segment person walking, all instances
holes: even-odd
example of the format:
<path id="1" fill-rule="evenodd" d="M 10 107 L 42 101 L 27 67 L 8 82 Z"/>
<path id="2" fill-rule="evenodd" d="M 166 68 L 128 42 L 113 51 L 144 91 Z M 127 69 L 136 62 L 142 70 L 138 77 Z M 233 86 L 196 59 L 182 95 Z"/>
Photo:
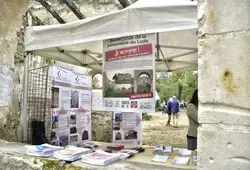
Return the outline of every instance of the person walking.
<path id="1" fill-rule="evenodd" d="M 179 102 L 177 100 L 176 96 L 173 96 L 173 101 L 171 103 L 171 112 L 173 115 L 173 126 L 176 128 L 178 128 L 178 123 L 179 109 Z"/>
<path id="2" fill-rule="evenodd" d="M 171 118 L 171 103 L 173 100 L 173 98 L 170 98 L 165 106 L 164 111 L 164 112 L 168 114 L 168 120 L 166 126 L 170 126 Z"/>
<path id="3" fill-rule="evenodd" d="M 188 103 L 187 108 L 187 114 L 189 122 L 189 126 L 187 136 L 187 146 L 188 150 L 196 150 L 197 148 L 197 128 L 199 127 L 198 118 L 198 90 L 196 89 L 193 94 L 191 101 Z"/>

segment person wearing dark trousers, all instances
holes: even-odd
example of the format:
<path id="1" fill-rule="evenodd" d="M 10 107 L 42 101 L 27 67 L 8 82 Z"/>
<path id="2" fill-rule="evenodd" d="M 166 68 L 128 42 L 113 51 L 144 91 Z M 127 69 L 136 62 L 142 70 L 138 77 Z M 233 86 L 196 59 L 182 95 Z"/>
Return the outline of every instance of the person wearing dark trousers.
<path id="1" fill-rule="evenodd" d="M 176 97 L 174 95 L 173 97 L 173 101 L 171 103 L 171 111 L 173 115 L 173 126 L 176 128 L 178 128 L 178 124 L 179 110 L 179 102 L 178 102 Z"/>
<path id="2" fill-rule="evenodd" d="M 171 110 L 171 103 L 173 100 L 174 99 L 170 98 L 165 106 L 164 110 L 166 110 L 164 112 L 168 114 L 168 120 L 166 126 L 170 126 L 171 118 L 171 113 L 172 115 Z"/>
<path id="3" fill-rule="evenodd" d="M 187 106 L 187 114 L 189 122 L 189 126 L 187 136 L 187 146 L 188 150 L 193 150 L 193 151 L 197 149 L 197 130 L 199 126 L 198 119 L 198 91 L 197 88 L 194 92 L 191 100 Z"/>

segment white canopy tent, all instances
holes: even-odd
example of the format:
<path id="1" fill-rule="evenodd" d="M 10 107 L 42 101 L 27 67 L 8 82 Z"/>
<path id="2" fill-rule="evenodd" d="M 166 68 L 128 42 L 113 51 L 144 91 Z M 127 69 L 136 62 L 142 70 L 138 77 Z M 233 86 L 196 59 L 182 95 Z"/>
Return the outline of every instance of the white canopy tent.
<path id="1" fill-rule="evenodd" d="M 197 22 L 197 3 L 187 0 L 139 0 L 139 1 L 128 7 L 123 10 L 101 16 L 94 17 L 70 23 L 57 25 L 36 26 L 27 28 L 25 34 L 25 47 L 26 51 L 31 51 L 35 54 L 51 58 L 68 63 L 88 67 L 101 73 L 102 65 L 103 40 L 113 38 L 139 34 L 154 33 L 156 34 L 157 49 L 156 60 L 156 71 L 170 71 L 193 70 L 197 70 Z"/>

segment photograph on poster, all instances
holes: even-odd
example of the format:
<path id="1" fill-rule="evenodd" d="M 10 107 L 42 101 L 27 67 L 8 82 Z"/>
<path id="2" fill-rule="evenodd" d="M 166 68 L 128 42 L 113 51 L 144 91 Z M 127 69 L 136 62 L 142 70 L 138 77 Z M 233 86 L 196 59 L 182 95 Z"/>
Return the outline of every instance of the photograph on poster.
<path id="1" fill-rule="evenodd" d="M 76 114 L 71 114 L 70 117 L 70 124 L 76 124 Z"/>
<path id="2" fill-rule="evenodd" d="M 89 138 L 89 136 L 88 131 L 84 130 L 82 134 L 82 140 L 88 140 Z"/>
<path id="3" fill-rule="evenodd" d="M 124 139 L 127 140 L 133 140 L 137 139 L 137 131 L 133 130 L 129 130 L 129 131 L 124 132 Z"/>
<path id="4" fill-rule="evenodd" d="M 66 135 L 62 136 L 60 136 L 60 146 L 64 146 L 68 145 L 68 136 Z"/>
<path id="5" fill-rule="evenodd" d="M 120 132 L 117 132 L 115 136 L 115 140 L 121 140 L 122 138 L 122 136 Z"/>
<path id="6" fill-rule="evenodd" d="M 59 108 L 59 88 L 57 87 L 52 87 L 52 104 L 51 108 Z"/>
<path id="7" fill-rule="evenodd" d="M 79 92 L 75 90 L 72 90 L 71 93 L 71 108 L 79 108 Z"/>
<path id="8" fill-rule="evenodd" d="M 72 126 L 74 127 L 70 127 L 70 134 L 74 134 L 77 133 L 77 129 L 76 126 Z"/>
<path id="9" fill-rule="evenodd" d="M 104 93 L 104 97 L 108 98 L 117 97 L 121 98 L 122 97 L 129 97 L 134 94 L 139 94 L 152 93 L 153 91 L 153 69 L 148 69 L 150 70 L 135 70 L 131 71 L 125 70 L 121 73 L 110 71 L 103 72 L 103 81 Z"/>
<path id="10" fill-rule="evenodd" d="M 73 135 L 75 136 L 70 136 L 70 143 L 77 142 L 78 140 L 78 135 Z"/>
<path id="11" fill-rule="evenodd" d="M 59 127 L 58 118 L 58 116 L 52 116 L 52 129 L 55 129 Z"/>
<path id="12" fill-rule="evenodd" d="M 122 113 L 115 113 L 115 121 L 118 122 L 122 122 Z"/>
<path id="13" fill-rule="evenodd" d="M 120 123 L 118 122 L 114 122 L 113 125 L 113 130 L 120 130 Z"/>

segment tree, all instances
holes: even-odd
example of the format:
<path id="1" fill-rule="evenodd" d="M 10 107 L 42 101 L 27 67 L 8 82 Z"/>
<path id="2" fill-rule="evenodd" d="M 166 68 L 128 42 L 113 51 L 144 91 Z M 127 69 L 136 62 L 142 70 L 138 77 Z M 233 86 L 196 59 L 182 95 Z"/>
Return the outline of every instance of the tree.
<path id="1" fill-rule="evenodd" d="M 185 72 L 174 72 L 172 75 L 172 79 L 173 83 L 177 83 L 178 89 L 178 99 L 181 100 L 182 98 L 182 93 L 183 87 L 185 76 Z"/>

